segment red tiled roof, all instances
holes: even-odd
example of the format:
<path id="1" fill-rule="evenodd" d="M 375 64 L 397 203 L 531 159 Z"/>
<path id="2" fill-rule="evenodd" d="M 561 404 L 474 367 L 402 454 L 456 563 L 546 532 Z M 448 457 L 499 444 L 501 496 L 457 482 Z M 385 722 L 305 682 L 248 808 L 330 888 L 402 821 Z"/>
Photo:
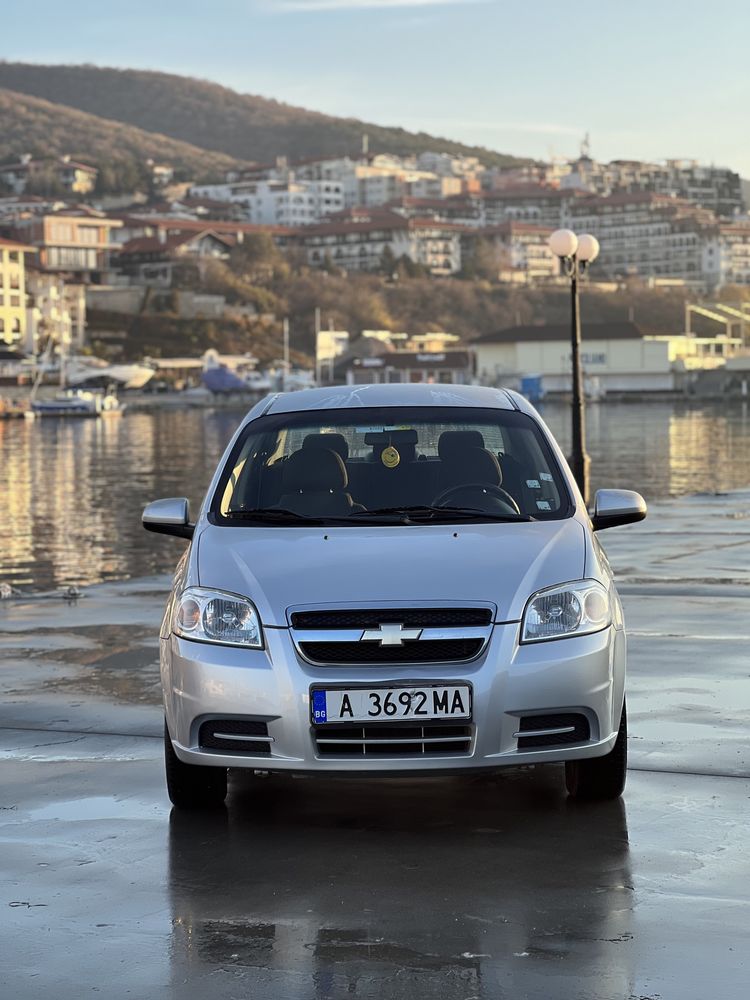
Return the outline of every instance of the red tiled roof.
<path id="1" fill-rule="evenodd" d="M 156 236 L 135 238 L 122 245 L 118 252 L 122 254 L 137 254 L 173 250 L 196 239 L 206 236 L 210 236 L 223 243 L 229 248 L 233 247 L 236 241 L 230 236 L 219 234 L 212 230 L 204 227 L 202 231 L 170 235 L 163 240 Z"/>
<path id="2" fill-rule="evenodd" d="M 206 219 L 196 220 L 164 216 L 135 215 L 131 213 L 119 213 L 111 212 L 108 217 L 122 221 L 124 225 L 130 228 L 150 227 L 155 229 L 190 232 L 201 232 L 208 229 L 217 234 L 227 234 L 265 232 L 282 234 L 292 232 L 289 227 Z"/>
<path id="3" fill-rule="evenodd" d="M 8 250 L 18 250 L 24 252 L 33 253 L 37 253 L 37 248 L 17 241 L 0 237 L 0 248 Z"/>
<path id="4" fill-rule="evenodd" d="M 329 216 L 328 219 L 317 224 L 302 227 L 296 230 L 297 236 L 314 235 L 339 235 L 383 229 L 388 230 L 403 230 L 427 228 L 435 228 L 452 231 L 463 231 L 469 228 L 458 223 L 441 221 L 437 219 L 416 217 L 409 218 L 387 209 L 376 208 L 372 209 L 351 209 Z"/>
<path id="5" fill-rule="evenodd" d="M 494 225 L 471 230 L 482 236 L 497 235 L 511 235 L 514 233 L 528 233 L 548 236 L 554 231 L 552 227 L 514 220 L 508 220 L 508 221 Z"/>

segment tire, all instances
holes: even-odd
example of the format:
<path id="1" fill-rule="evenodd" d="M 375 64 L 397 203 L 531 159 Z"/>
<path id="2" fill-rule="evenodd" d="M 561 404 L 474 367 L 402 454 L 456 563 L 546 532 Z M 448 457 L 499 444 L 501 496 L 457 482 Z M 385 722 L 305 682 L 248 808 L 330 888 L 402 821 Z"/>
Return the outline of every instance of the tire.
<path id="1" fill-rule="evenodd" d="M 185 809 L 208 809 L 222 807 L 227 794 L 227 768 L 186 764 L 176 756 L 165 720 L 164 733 L 165 767 L 167 788 L 169 797 L 174 806 Z"/>
<path id="2" fill-rule="evenodd" d="M 627 717 L 625 704 L 623 704 L 620 726 L 615 744 L 611 751 L 602 757 L 567 761 L 565 765 L 565 778 L 567 791 L 572 798 L 580 800 L 597 801 L 617 799 L 625 789 L 627 765 Z"/>

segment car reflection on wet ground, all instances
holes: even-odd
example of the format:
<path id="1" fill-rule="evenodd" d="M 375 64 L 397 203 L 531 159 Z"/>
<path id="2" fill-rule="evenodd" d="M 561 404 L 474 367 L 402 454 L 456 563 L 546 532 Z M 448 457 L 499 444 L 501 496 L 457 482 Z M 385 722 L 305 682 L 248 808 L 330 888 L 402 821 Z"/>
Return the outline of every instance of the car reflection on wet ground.
<path id="1" fill-rule="evenodd" d="M 602 805 L 572 804 L 565 798 L 560 767 L 517 770 L 475 779 L 334 781 L 231 774 L 228 809 L 212 816 L 170 812 L 163 786 L 156 633 L 166 581 L 153 579 L 93 587 L 76 603 L 44 600 L 6 601 L 0 607 L 0 755 L 3 777 L 0 804 L 0 964 L 4 997 L 66 1000 L 104 992 L 108 997 L 315 998 L 560 998 L 732 1000 L 747 996 L 750 911 L 747 811 L 750 794 L 749 715 L 750 493 L 665 504 L 640 528 L 616 530 L 601 536 L 619 573 L 630 633 L 631 770 L 624 801 Z"/>

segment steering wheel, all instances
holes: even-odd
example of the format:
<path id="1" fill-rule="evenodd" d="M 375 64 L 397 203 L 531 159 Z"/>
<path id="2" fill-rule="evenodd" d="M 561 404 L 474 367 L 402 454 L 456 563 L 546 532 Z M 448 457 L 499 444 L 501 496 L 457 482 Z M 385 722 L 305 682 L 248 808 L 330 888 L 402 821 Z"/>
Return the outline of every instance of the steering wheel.
<path id="1" fill-rule="evenodd" d="M 432 505 L 438 507 L 447 505 L 454 495 L 467 491 L 479 491 L 494 497 L 509 508 L 508 513 L 520 514 L 520 508 L 511 495 L 499 486 L 491 484 L 477 483 L 468 483 L 451 487 L 445 490 L 433 500 Z"/>

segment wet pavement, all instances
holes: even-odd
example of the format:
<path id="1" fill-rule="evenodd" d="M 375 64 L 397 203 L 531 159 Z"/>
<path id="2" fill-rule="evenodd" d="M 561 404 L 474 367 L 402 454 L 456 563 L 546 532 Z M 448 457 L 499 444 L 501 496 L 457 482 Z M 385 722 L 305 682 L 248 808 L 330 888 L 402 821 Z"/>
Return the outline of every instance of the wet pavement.
<path id="1" fill-rule="evenodd" d="M 40 598 L 0 602 L 0 983 L 7 998 L 192 998 L 460 1000 L 499 998 L 599 1000 L 745 1000 L 750 982 L 750 842 L 747 835 L 750 800 L 750 492 L 654 504 L 648 522 L 601 535 L 619 576 L 630 636 L 630 772 L 624 801 L 602 805 L 572 804 L 564 796 L 560 767 L 521 769 L 490 778 L 347 782 L 232 775 L 228 811 L 209 817 L 171 813 L 163 784 L 156 634 L 167 577 L 93 586 L 76 602 Z"/>

